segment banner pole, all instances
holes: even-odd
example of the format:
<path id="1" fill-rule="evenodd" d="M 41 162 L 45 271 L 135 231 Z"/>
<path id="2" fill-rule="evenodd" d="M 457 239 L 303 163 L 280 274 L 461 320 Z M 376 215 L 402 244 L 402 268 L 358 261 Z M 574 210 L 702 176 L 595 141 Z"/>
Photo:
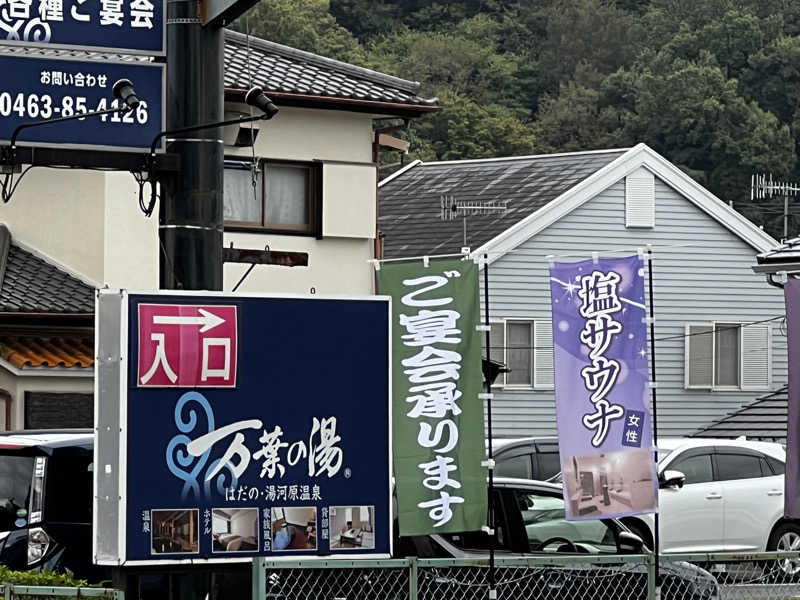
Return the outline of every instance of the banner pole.
<path id="1" fill-rule="evenodd" d="M 488 377 L 484 375 L 487 407 L 488 458 L 488 515 L 487 524 L 489 531 L 489 600 L 493 600 L 497 597 L 495 585 L 495 550 L 494 529 L 495 523 L 494 512 L 493 473 L 494 469 L 492 431 L 492 409 L 491 382 Z M 488 254 L 484 254 L 484 324 L 487 328 L 485 332 L 486 356 L 488 361 L 491 355 L 490 336 L 489 305 Z"/>
<path id="2" fill-rule="evenodd" d="M 652 407 L 653 442 L 654 447 L 657 448 L 658 442 L 658 423 L 657 400 L 656 373 L 655 338 L 654 319 L 653 261 L 652 246 L 648 245 L 647 253 L 648 261 L 649 312 L 650 357 L 651 365 L 651 385 Z M 654 515 L 654 542 L 655 576 L 656 590 L 660 588 L 659 556 L 660 536 L 659 514 L 657 510 Z M 657 472 L 658 462 L 658 452 L 654 449 L 654 459 Z M 657 487 L 657 498 L 659 492 Z"/>

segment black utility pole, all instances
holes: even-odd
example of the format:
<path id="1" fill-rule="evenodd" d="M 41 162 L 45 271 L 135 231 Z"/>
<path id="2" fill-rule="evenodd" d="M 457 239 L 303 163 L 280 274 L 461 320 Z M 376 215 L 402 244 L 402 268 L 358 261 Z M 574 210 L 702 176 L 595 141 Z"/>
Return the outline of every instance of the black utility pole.
<path id="1" fill-rule="evenodd" d="M 222 290 L 223 206 L 223 184 L 224 152 L 221 128 L 215 128 L 177 135 L 175 141 L 168 141 L 168 151 L 180 156 L 180 172 L 161 177 L 161 195 L 159 213 L 160 269 L 160 289 Z M 224 82 L 223 77 L 224 37 L 221 25 L 201 25 L 199 0 L 167 0 L 167 96 L 166 113 L 167 129 L 178 129 L 198 124 L 223 121 L 224 109 Z"/>

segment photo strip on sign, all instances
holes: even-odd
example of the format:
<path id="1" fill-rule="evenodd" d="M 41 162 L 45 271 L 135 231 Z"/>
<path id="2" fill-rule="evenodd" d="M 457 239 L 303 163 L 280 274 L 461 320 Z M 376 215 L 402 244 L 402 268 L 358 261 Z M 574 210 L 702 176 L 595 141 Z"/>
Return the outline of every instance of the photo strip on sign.
<path id="1" fill-rule="evenodd" d="M 556 410 L 564 495 L 567 519 L 576 520 L 618 517 L 657 511 L 658 485 L 654 461 L 650 412 L 648 408 L 649 392 L 646 304 L 644 285 L 645 262 L 642 257 L 592 259 L 574 263 L 556 262 L 549 267 L 553 331 Z"/>

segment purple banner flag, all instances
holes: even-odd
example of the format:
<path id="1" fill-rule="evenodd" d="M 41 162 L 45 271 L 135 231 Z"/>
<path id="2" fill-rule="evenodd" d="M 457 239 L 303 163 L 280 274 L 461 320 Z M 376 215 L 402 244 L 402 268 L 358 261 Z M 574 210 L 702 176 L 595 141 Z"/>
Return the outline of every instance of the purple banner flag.
<path id="1" fill-rule="evenodd" d="M 788 359 L 788 404 L 785 484 L 785 516 L 789 518 L 800 518 L 800 462 L 799 458 L 800 444 L 800 279 L 789 278 L 784 287 L 787 329 Z"/>
<path id="2" fill-rule="evenodd" d="M 658 488 L 652 449 L 652 431 L 648 407 L 649 387 L 646 317 L 644 290 L 644 262 L 639 256 L 625 258 L 590 260 L 574 263 L 554 263 L 550 269 L 557 421 L 567 520 L 579 520 L 618 517 L 656 511 Z"/>

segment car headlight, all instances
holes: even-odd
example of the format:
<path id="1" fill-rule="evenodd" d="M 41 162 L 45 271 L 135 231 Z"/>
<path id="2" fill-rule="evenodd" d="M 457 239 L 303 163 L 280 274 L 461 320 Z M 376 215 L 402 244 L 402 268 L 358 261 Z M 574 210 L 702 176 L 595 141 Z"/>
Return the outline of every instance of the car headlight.
<path id="1" fill-rule="evenodd" d="M 28 534 L 28 547 L 27 551 L 28 565 L 32 565 L 41 560 L 47 554 L 51 540 L 47 533 L 42 528 L 31 528 Z"/>

